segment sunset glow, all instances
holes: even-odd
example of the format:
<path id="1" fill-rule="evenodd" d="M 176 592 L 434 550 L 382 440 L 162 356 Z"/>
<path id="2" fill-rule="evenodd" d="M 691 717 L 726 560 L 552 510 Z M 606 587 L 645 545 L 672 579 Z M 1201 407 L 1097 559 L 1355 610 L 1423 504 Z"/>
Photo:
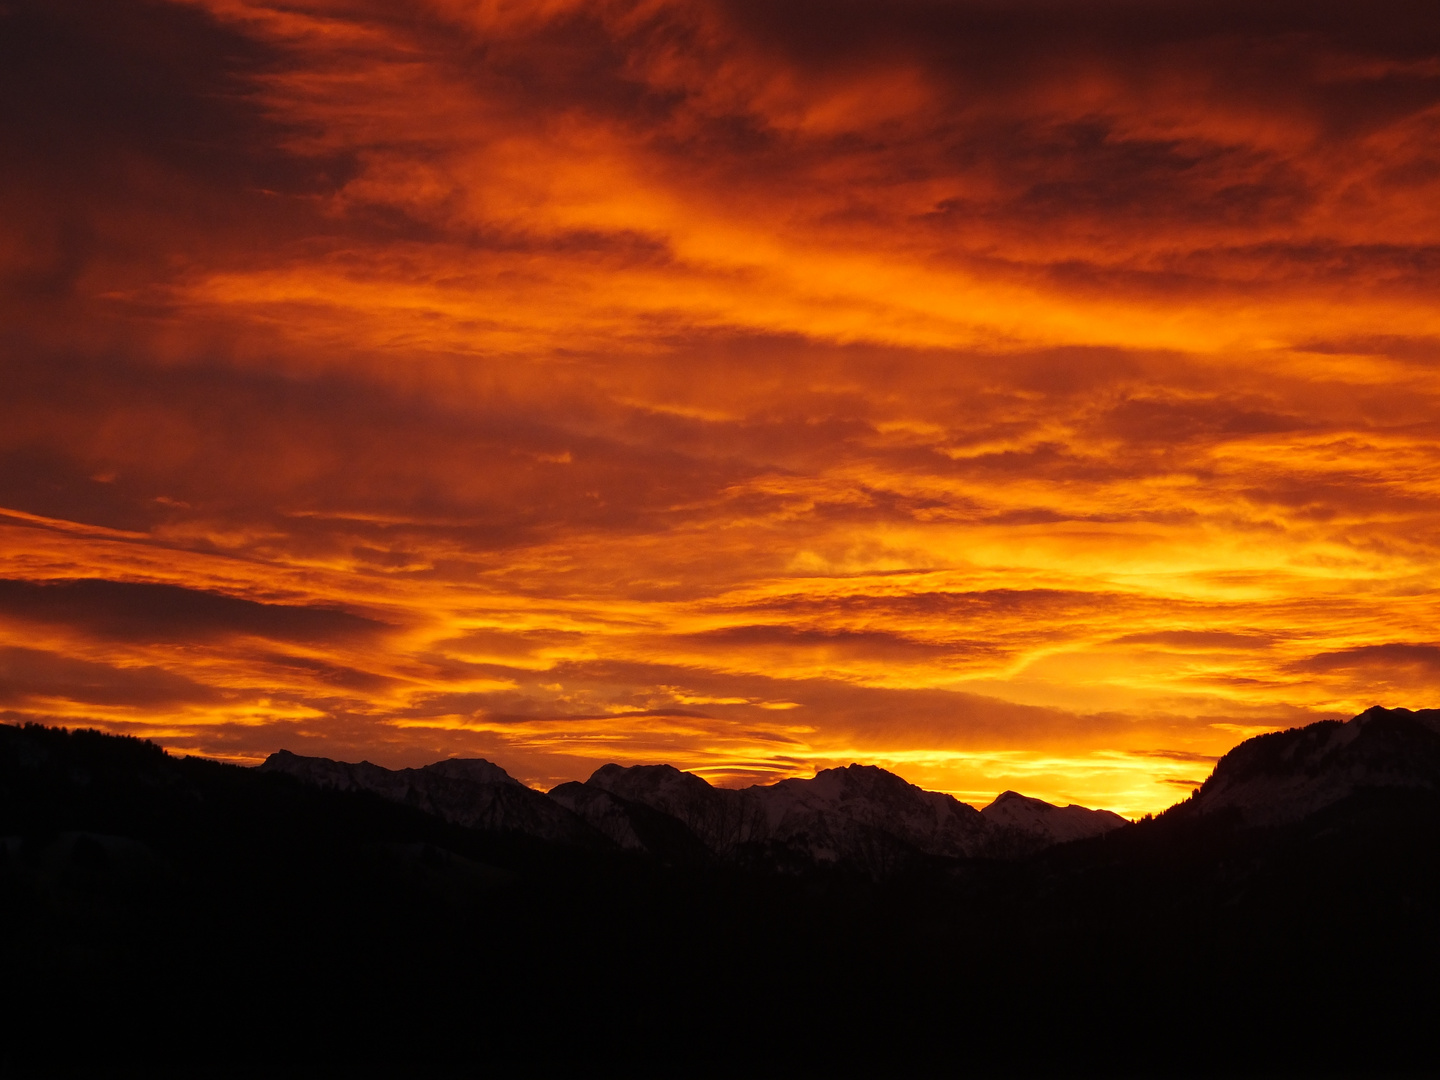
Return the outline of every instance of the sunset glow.
<path id="1" fill-rule="evenodd" d="M 545 789 L 607 763 L 670 762 L 723 784 L 760 783 L 860 760 L 982 806 L 1004 789 L 1140 815 L 1185 797 L 1222 753 L 1248 735 L 1384 705 L 1433 706 L 1440 663 L 1440 16 L 1421 5 L 1060 4 L 426 0 L 173 0 L 163 3 L 26 2 L 0 7 L 7 102 L 0 244 L 0 716 L 144 735 L 175 751 L 253 763 L 278 748 L 396 766 L 481 755 Z"/>

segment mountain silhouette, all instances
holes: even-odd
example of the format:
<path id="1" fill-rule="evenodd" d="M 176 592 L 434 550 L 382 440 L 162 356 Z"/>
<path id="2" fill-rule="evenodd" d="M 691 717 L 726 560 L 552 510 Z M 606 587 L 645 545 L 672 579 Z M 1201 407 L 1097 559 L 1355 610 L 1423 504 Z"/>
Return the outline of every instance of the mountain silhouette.
<path id="1" fill-rule="evenodd" d="M 815 777 L 735 789 L 716 788 L 702 778 L 667 765 L 601 766 L 583 783 L 569 782 L 544 795 L 516 781 L 500 767 L 482 759 L 452 759 L 417 769 L 390 770 L 365 762 L 351 764 L 279 751 L 269 757 L 259 769 L 293 776 L 305 782 L 340 790 L 364 790 L 434 814 L 456 824 L 565 844 L 608 846 L 682 862 L 715 858 L 762 868 L 800 870 L 810 867 L 836 867 L 880 877 L 903 868 L 919 857 L 1017 857 L 1056 843 L 1098 835 L 1127 823 L 1115 813 L 1057 806 L 1009 792 L 983 813 L 949 795 L 924 790 L 883 769 L 859 764 L 819 771 Z"/>
<path id="2" fill-rule="evenodd" d="M 608 842 L 580 818 L 561 805 L 509 776 L 502 768 L 482 759 L 449 759 L 417 769 L 390 770 L 367 762 L 351 764 L 318 757 L 303 757 L 281 749 L 259 766 L 262 772 L 283 773 L 314 785 L 343 791 L 364 790 L 432 814 L 448 822 L 498 833 L 516 833 L 556 843 L 603 846 Z"/>
<path id="3" fill-rule="evenodd" d="M 1044 844 L 1092 838 L 1129 824 L 1124 818 L 1108 810 L 1094 810 L 1076 805 L 1057 806 L 1007 789 L 979 812 L 987 822 L 1013 829 Z"/>
<path id="4" fill-rule="evenodd" d="M 701 778 L 664 765 L 623 767 L 611 764 L 598 769 L 585 784 L 669 814 L 686 825 L 716 853 L 746 861 L 792 867 L 798 865 L 848 865 L 882 875 L 916 854 L 958 857 L 981 854 L 991 839 L 983 817 L 973 808 L 945 794 L 925 791 L 882 769 L 859 765 L 823 770 L 810 779 L 792 779 L 735 790 L 714 788 Z"/>
<path id="5" fill-rule="evenodd" d="M 549 797 L 571 811 L 623 850 L 654 855 L 667 861 L 704 862 L 713 856 L 712 850 L 678 818 L 640 802 L 624 798 L 606 790 L 577 782 L 569 782 L 552 789 Z"/>
<path id="6" fill-rule="evenodd" d="M 489 762 L 457 760 L 406 771 L 279 754 L 262 769 L 173 756 L 140 739 L 0 724 L 0 912 L 8 934 L 0 958 L 0 1075 L 252 1075 L 277 1071 L 466 1075 L 489 1070 L 623 1068 L 645 1074 L 1306 1075 L 1425 1074 L 1433 1069 L 1433 1023 L 1440 992 L 1440 769 L 1433 712 L 1375 708 L 1355 718 L 1247 740 L 1222 759 L 1200 793 L 1155 818 L 1118 826 L 1105 812 L 1055 806 L 1008 792 L 981 811 L 859 764 L 770 785 L 729 791 L 667 766 L 604 766 L 586 781 L 534 792 Z"/>
<path id="7" fill-rule="evenodd" d="M 1222 757 L 1211 774 L 1192 799 L 1169 811 L 1182 818 L 1233 810 L 1249 825 L 1281 825 L 1297 822 L 1363 789 L 1440 789 L 1440 710 L 1387 709 L 1376 705 L 1346 722 L 1332 720 L 1248 739 Z"/>

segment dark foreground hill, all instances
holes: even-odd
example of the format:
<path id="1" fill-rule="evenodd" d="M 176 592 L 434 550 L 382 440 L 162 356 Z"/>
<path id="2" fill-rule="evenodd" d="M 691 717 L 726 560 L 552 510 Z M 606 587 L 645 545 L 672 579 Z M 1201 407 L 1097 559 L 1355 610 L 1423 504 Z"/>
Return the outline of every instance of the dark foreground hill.
<path id="1" fill-rule="evenodd" d="M 881 881 L 831 868 L 780 874 L 509 835 L 457 824 L 365 791 L 330 790 L 286 776 L 167 756 L 149 744 L 86 732 L 0 727 L 0 897 L 5 925 L 0 1075 L 403 1073 L 451 1075 L 624 1071 L 637 1075 L 777 1074 L 1110 1075 L 1368 1074 L 1432 1069 L 1440 935 L 1440 795 L 1425 763 L 1440 734 L 1401 711 L 1369 715 L 1364 768 L 1347 766 L 1342 743 L 1310 753 L 1311 729 L 1276 737 L 1254 762 L 1237 747 L 1232 782 L 1259 774 L 1280 790 L 1349 777 L 1304 813 L 1268 818 L 1202 795 L 1159 818 L 1016 860 L 934 857 Z M 1287 760 L 1309 779 L 1286 782 Z"/>

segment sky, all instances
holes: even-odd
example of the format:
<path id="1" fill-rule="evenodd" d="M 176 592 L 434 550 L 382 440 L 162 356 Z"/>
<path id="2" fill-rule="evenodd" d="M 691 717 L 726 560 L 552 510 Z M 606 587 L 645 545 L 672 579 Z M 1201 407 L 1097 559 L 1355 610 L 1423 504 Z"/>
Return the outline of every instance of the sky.
<path id="1" fill-rule="evenodd" d="M 395 767 L 482 755 L 542 789 L 613 762 L 668 762 L 734 787 L 861 760 L 982 806 L 1004 789 L 1140 815 L 1186 797 L 1224 751 L 1250 735 L 1386 706 L 1433 706 L 1440 672 L 1440 7 L 1416 3 L 985 0 L 408 0 L 0 1 L 0 620 L 0 719 L 125 731 L 182 752 L 253 764 L 279 748 Z"/>

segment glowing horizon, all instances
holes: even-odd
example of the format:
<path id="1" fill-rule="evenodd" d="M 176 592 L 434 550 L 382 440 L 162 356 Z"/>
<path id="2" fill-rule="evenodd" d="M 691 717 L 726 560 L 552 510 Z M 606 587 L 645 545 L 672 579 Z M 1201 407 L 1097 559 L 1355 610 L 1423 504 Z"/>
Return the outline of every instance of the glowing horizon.
<path id="1" fill-rule="evenodd" d="M 1387 705 L 1424 706 L 1440 681 L 1440 533 L 1440 26 L 1413 6 L 1250 8 L 1210 4 L 615 2 L 166 0 L 105 5 L 24 0 L 0 12 L 12 42 L 0 254 L 4 323 L 0 412 L 0 718 L 138 733 L 176 750 L 253 763 L 278 748 L 397 766 L 475 754 L 545 788 L 605 764 L 664 761 L 730 784 L 862 761 L 982 805 L 1004 789 L 1138 815 L 1179 800 L 1244 736 Z"/>

